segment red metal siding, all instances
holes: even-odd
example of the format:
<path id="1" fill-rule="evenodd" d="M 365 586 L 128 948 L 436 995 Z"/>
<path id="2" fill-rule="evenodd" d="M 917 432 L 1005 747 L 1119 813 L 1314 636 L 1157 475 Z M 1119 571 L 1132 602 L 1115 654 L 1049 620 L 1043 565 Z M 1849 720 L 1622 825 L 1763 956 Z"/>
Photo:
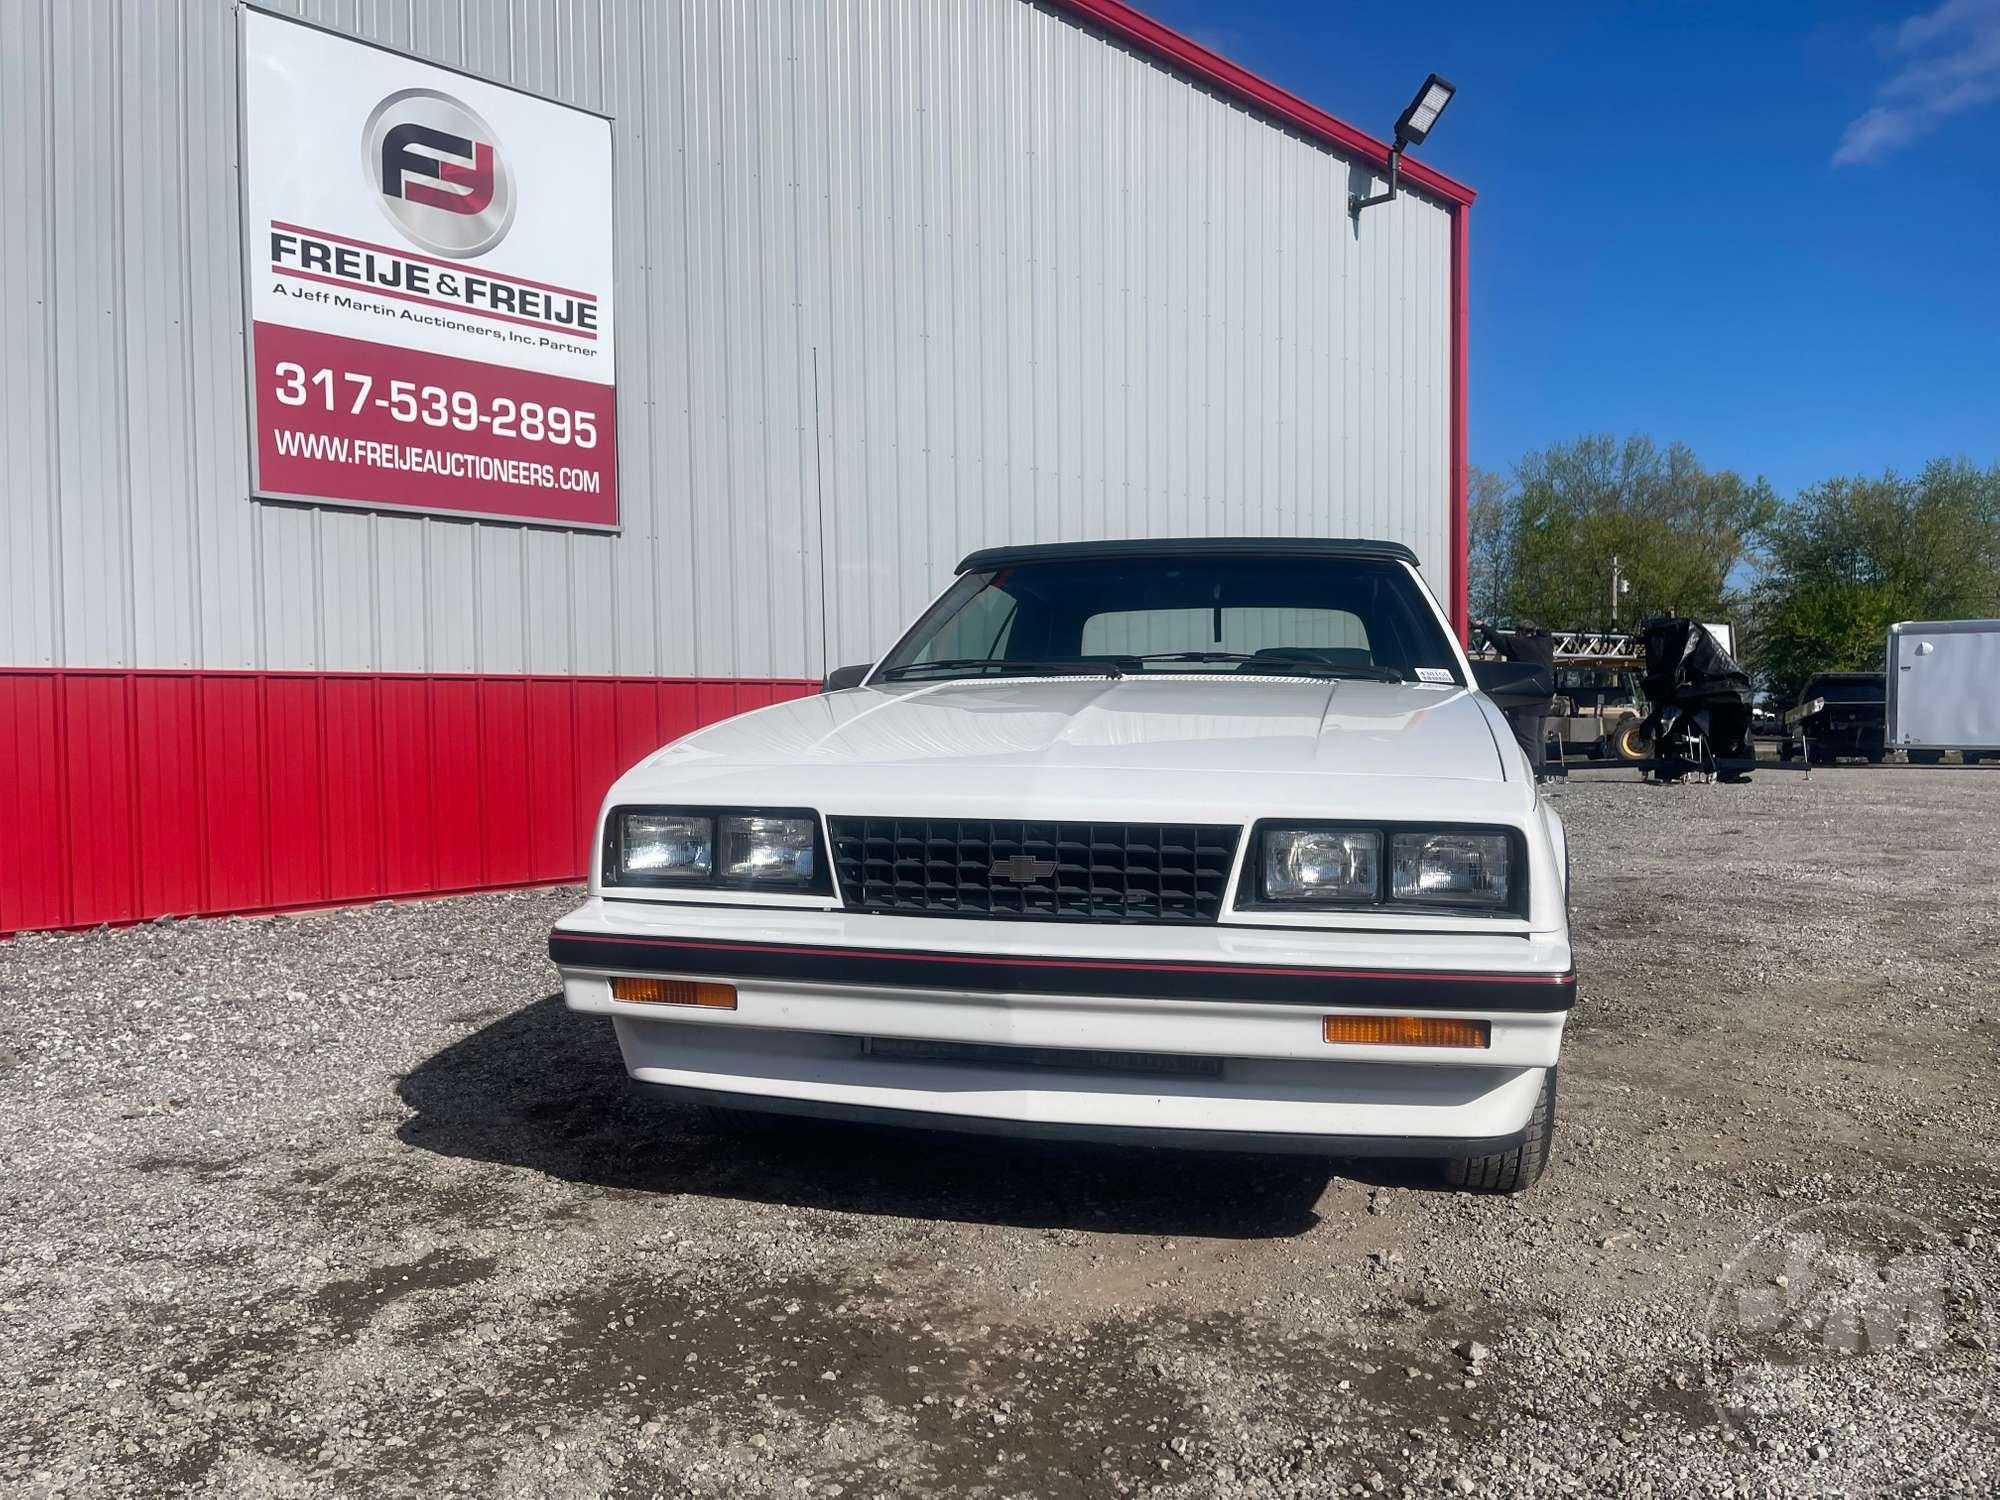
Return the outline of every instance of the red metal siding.
<path id="1" fill-rule="evenodd" d="M 128 922 L 160 915 L 220 914 L 580 879 L 587 866 L 590 823 L 609 782 L 648 752 L 704 722 L 817 691 L 817 682 L 0 669 L 0 932 Z"/>
<path id="2" fill-rule="evenodd" d="M 104 913 L 104 920 L 129 920 L 139 915 L 138 878 L 139 855 L 132 747 L 134 728 L 125 684 L 113 677 L 84 677 L 67 682 L 59 698 L 55 734 L 61 749 L 59 798 L 63 814 L 58 832 L 69 901 L 74 909 Z"/>
<path id="3" fill-rule="evenodd" d="M 203 837 L 198 796 L 199 756 L 197 697 L 194 684 L 185 678 L 163 681 L 158 692 L 137 696 L 134 702 L 137 754 L 138 901 L 142 910 L 175 911 L 191 909 L 201 898 L 198 874 Z"/>
<path id="4" fill-rule="evenodd" d="M 0 677 L 0 805 L 13 810 L 8 825 L 0 829 L 0 928 L 54 925 L 68 908 L 65 893 L 60 884 L 63 817 L 55 684 L 47 677 Z"/>

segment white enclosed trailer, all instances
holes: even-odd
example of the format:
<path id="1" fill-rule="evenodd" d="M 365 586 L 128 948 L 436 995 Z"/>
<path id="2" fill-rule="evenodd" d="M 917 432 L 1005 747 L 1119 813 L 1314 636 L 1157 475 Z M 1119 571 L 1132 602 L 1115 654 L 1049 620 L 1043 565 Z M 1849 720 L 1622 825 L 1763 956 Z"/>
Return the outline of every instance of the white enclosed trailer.
<path id="1" fill-rule="evenodd" d="M 1928 760 L 1946 751 L 1958 750 L 1968 762 L 1983 755 L 2000 755 L 2000 619 L 1904 622 L 1890 625 L 1887 643 L 1887 722 L 1889 747 L 1904 750 L 1914 760 Z"/>

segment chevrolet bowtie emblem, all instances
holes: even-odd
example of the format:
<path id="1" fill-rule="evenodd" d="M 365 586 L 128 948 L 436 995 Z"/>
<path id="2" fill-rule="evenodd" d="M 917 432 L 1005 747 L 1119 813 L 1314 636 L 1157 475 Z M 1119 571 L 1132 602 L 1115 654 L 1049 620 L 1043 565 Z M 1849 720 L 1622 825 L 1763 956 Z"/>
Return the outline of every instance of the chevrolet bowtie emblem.
<path id="1" fill-rule="evenodd" d="M 1017 854 L 1004 859 L 994 861 L 990 870 L 991 876 L 996 879 L 1024 885 L 1054 874 L 1058 866 L 1054 861 L 1037 858 L 1026 854 Z"/>

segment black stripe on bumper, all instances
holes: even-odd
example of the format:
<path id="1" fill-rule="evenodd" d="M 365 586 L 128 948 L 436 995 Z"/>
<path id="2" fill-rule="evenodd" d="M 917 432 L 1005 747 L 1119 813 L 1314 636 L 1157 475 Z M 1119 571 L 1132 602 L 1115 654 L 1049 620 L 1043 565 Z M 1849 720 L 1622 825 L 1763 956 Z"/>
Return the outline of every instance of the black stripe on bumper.
<path id="1" fill-rule="evenodd" d="M 557 929 L 550 937 L 549 956 L 558 966 L 618 972 L 789 981 L 855 986 L 1143 998 L 1214 1000 L 1418 1010 L 1552 1012 L 1570 1009 L 1575 1001 L 1575 973 L 1529 975 L 1164 961 L 1077 959 L 597 934 Z"/>

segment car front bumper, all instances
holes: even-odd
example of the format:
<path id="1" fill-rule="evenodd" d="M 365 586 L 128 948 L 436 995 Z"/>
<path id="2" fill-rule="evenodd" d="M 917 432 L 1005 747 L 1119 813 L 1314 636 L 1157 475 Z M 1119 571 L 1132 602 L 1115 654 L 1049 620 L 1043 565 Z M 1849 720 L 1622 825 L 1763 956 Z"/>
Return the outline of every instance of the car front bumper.
<path id="1" fill-rule="evenodd" d="M 632 1078 L 714 1104 L 1009 1133 L 1334 1154 L 1459 1155 L 1503 1149 L 1517 1141 L 1557 1053 L 1575 985 L 1562 938 L 1102 927 L 866 917 L 843 913 L 683 907 L 593 899 L 560 925 L 550 940 L 570 1009 L 611 1017 Z M 1322 1037 L 1326 1015 L 1426 1013 L 1488 1021 L 1488 1048 L 1332 1047 Z M 610 979 L 625 973 L 733 983 L 734 1011 L 614 1000 Z"/>

